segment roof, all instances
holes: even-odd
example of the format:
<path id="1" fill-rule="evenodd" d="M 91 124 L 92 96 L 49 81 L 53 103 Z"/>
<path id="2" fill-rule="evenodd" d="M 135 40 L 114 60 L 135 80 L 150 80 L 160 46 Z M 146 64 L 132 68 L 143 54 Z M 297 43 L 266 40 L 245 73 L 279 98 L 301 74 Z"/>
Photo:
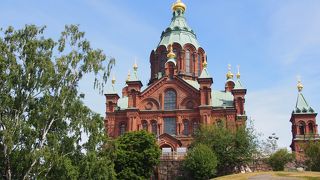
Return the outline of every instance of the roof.
<path id="1" fill-rule="evenodd" d="M 212 106 L 215 107 L 232 107 L 234 106 L 233 101 L 234 98 L 231 92 L 229 92 L 213 90 L 211 94 L 212 96 Z"/>
<path id="2" fill-rule="evenodd" d="M 234 98 L 231 92 L 220 91 L 216 90 L 212 90 L 212 94 L 211 92 L 212 98 L 212 106 L 215 107 L 233 107 L 233 100 Z M 188 80 L 182 79 L 186 82 L 195 88 L 195 89 L 200 90 L 200 85 L 197 81 L 189 80 Z"/>
<path id="3" fill-rule="evenodd" d="M 200 76 L 198 77 L 201 78 L 211 78 L 211 77 L 208 72 L 207 69 L 208 68 L 203 68 L 203 69 Z"/>
<path id="4" fill-rule="evenodd" d="M 234 103 L 234 98 L 231 92 L 220 91 L 216 90 L 212 90 L 211 94 L 212 100 L 212 101 L 211 105 L 214 107 L 234 107 L 233 101 Z M 120 109 L 121 110 L 127 109 L 128 107 L 128 97 L 123 97 L 118 100 L 118 106 Z M 197 90 L 200 90 L 200 85 L 197 81 L 189 80 L 188 80 L 182 79 Z"/>
<path id="5" fill-rule="evenodd" d="M 174 42 L 178 43 L 182 46 L 189 43 L 193 45 L 198 49 L 200 46 L 195 34 L 192 29 L 188 26 L 184 13 L 180 13 L 176 11 L 174 13 L 173 11 L 173 16 L 171 22 L 169 26 L 166 30 L 162 32 L 161 39 L 158 45 L 158 46 L 163 45 L 167 47 L 169 44 L 173 44 Z"/>
<path id="6" fill-rule="evenodd" d="M 308 105 L 307 101 L 306 100 L 301 92 L 299 92 L 298 95 L 295 109 L 294 109 L 293 113 L 298 114 L 311 114 L 315 113 L 314 109 Z"/>
<path id="7" fill-rule="evenodd" d="M 128 97 L 122 97 L 124 98 L 120 98 L 118 101 L 118 106 L 120 109 L 121 110 L 127 109 L 128 107 Z"/>
<path id="8" fill-rule="evenodd" d="M 235 82 L 235 86 L 234 89 L 245 89 L 242 84 L 240 80 L 241 79 L 237 79 Z"/>

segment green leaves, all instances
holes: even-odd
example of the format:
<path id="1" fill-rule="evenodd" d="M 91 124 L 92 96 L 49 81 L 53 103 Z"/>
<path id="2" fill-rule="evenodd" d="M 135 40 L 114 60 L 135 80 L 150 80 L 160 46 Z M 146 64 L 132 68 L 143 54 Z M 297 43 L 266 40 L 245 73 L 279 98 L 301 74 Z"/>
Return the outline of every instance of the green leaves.
<path id="1" fill-rule="evenodd" d="M 189 151 L 187 156 L 183 164 L 184 169 L 192 176 L 192 179 L 196 179 L 200 180 L 205 179 L 209 179 L 213 177 L 215 175 L 216 171 L 217 161 L 218 163 L 217 158 L 212 150 L 207 145 L 201 144 L 197 144 L 190 150 Z"/>
<path id="2" fill-rule="evenodd" d="M 117 179 L 147 179 L 151 177 L 151 174 L 155 166 L 159 163 L 160 151 L 155 139 L 154 135 L 149 133 L 145 131 L 138 131 L 134 132 L 129 132 L 119 137 L 116 141 L 116 150 L 115 169 L 117 173 Z"/>
<path id="3" fill-rule="evenodd" d="M 268 163 L 272 168 L 273 171 L 283 171 L 284 169 L 285 164 L 287 164 L 289 162 L 293 161 L 294 157 L 293 154 L 289 153 L 287 149 L 279 149 L 268 158 Z"/>
<path id="4" fill-rule="evenodd" d="M 114 64 L 114 59 L 107 59 L 102 50 L 92 48 L 89 41 L 84 38 L 85 33 L 80 31 L 77 25 L 66 26 L 58 41 L 45 36 L 45 27 L 38 27 L 34 25 L 27 25 L 23 28 L 16 30 L 12 27 L 0 31 L 0 145 L 0 150 L 5 160 L 1 162 L 0 171 L 7 179 L 23 179 L 63 177 L 77 179 L 81 176 L 80 170 L 83 169 L 80 162 L 87 158 L 87 154 L 91 154 L 92 163 L 110 162 L 109 153 L 102 153 L 105 151 L 102 145 L 108 141 L 104 133 L 103 118 L 84 106 L 78 91 L 78 84 L 85 75 L 94 74 L 96 79 L 93 83 L 93 89 L 98 89 L 101 94 L 111 69 Z M 109 169 L 110 178 L 114 176 L 112 163 L 106 163 L 105 169 Z M 87 136 L 88 142 L 83 142 L 83 136 Z M 94 163 L 89 167 L 96 167 Z"/>
<path id="5" fill-rule="evenodd" d="M 319 141 L 317 142 L 310 142 L 306 145 L 305 150 L 306 160 L 306 164 L 309 170 L 316 171 L 320 171 L 320 143 Z"/>
<path id="6" fill-rule="evenodd" d="M 195 134 L 195 138 L 194 142 L 192 146 L 197 146 L 197 144 L 204 144 L 211 148 L 213 152 L 214 152 L 216 156 L 218 161 L 217 166 L 217 170 L 219 175 L 227 174 L 233 172 L 234 168 L 244 165 L 252 159 L 252 155 L 256 150 L 256 143 L 254 134 L 248 129 L 244 127 L 238 128 L 237 130 L 233 131 L 224 127 L 220 127 L 214 125 L 210 126 L 201 126 L 200 130 Z"/>

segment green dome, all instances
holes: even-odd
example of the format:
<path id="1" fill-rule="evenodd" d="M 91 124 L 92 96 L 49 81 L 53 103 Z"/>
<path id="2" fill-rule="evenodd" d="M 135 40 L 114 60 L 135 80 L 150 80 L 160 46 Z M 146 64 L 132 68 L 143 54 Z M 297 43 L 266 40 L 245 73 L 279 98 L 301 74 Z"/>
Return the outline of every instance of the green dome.
<path id="1" fill-rule="evenodd" d="M 197 49 L 201 46 L 200 45 L 193 30 L 189 27 L 184 16 L 184 12 L 183 12 L 179 10 L 173 12 L 173 15 L 172 20 L 169 26 L 166 30 L 162 32 L 161 39 L 158 45 L 158 47 L 162 45 L 166 46 L 166 47 L 170 44 L 174 43 L 178 43 L 183 47 L 184 45 L 189 43 L 195 46 L 196 50 Z"/>

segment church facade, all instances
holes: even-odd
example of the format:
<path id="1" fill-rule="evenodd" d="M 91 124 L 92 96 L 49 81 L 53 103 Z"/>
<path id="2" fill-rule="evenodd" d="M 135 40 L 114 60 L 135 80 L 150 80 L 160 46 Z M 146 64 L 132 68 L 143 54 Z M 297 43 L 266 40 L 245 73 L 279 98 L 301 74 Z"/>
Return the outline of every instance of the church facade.
<path id="1" fill-rule="evenodd" d="M 292 124 L 292 142 L 290 146 L 292 150 L 295 154 L 296 156 L 296 160 L 299 162 L 304 162 L 305 159 L 304 154 L 304 150 L 307 144 L 313 141 L 320 141 L 320 138 L 318 132 L 318 126 L 316 122 L 316 118 L 317 114 L 314 110 L 307 102 L 303 94 L 302 95 L 303 86 L 300 80 L 299 80 L 297 85 L 298 91 L 298 95 L 295 108 L 294 109 L 291 116 L 290 121 Z"/>
<path id="2" fill-rule="evenodd" d="M 165 147 L 174 150 L 180 147 L 187 147 L 191 144 L 194 132 L 198 129 L 200 125 L 219 124 L 223 125 L 229 129 L 234 130 L 239 127 L 245 125 L 247 117 L 245 111 L 245 97 L 247 90 L 241 85 L 239 69 L 235 79 L 230 67 L 227 72 L 225 86 L 223 90 L 217 90 L 213 83 L 213 79 L 210 75 L 207 66 L 207 58 L 206 53 L 198 41 L 195 33 L 188 25 L 185 17 L 186 5 L 179 0 L 171 6 L 173 15 L 170 25 L 162 32 L 160 41 L 156 48 L 150 52 L 150 65 L 151 71 L 149 83 L 144 89 L 139 77 L 138 65 L 135 63 L 133 67 L 133 73 L 128 75 L 126 85 L 122 90 L 121 96 L 114 89 L 105 94 L 106 100 L 106 112 L 105 125 L 107 133 L 110 137 L 114 137 L 120 136 L 126 132 L 144 130 L 155 134 L 161 148 Z M 113 78 L 112 83 L 116 81 Z"/>

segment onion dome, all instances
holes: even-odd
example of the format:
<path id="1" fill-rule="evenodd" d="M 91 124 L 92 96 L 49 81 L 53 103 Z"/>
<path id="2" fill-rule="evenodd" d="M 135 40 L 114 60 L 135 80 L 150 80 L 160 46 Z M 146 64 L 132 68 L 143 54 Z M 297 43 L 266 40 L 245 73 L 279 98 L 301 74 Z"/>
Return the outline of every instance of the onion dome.
<path id="1" fill-rule="evenodd" d="M 199 75 L 200 80 L 202 78 L 211 78 L 211 77 L 208 72 L 207 69 L 207 62 L 205 59 L 203 63 L 203 67 L 200 77 Z"/>
<path id="2" fill-rule="evenodd" d="M 173 45 L 169 45 L 169 50 L 168 48 L 169 53 L 167 55 L 167 59 L 168 59 L 166 63 L 172 62 L 176 67 L 176 56 L 174 52 L 173 51 Z"/>
<path id="3" fill-rule="evenodd" d="M 231 71 L 231 66 L 232 65 L 228 64 L 228 71 L 226 75 L 227 80 L 232 79 L 233 79 L 233 75 L 234 76 L 232 72 Z"/>
<path id="4" fill-rule="evenodd" d="M 161 35 L 161 39 L 158 45 L 158 47 L 162 45 L 166 47 L 171 44 L 175 43 L 179 43 L 183 48 L 184 45 L 189 43 L 195 46 L 196 50 L 197 49 L 201 46 L 200 45 L 197 39 L 196 35 L 192 29 L 188 26 L 184 13 L 186 9 L 186 5 L 182 2 L 180 0 L 176 0 L 178 1 L 172 5 L 173 15 L 171 22 L 168 28 L 167 28 L 163 31 Z"/>
<path id="5" fill-rule="evenodd" d="M 303 89 L 303 83 L 302 85 L 301 80 L 298 80 L 297 88 L 300 93 Z"/>
<path id="6" fill-rule="evenodd" d="M 185 12 L 186 8 L 186 5 L 182 2 L 180 1 L 182 0 L 177 0 L 177 2 L 172 5 L 172 10 L 175 11 L 180 10 L 184 12 Z"/>
<path id="7" fill-rule="evenodd" d="M 238 71 L 236 75 L 237 79 L 235 82 L 235 86 L 234 89 L 244 89 L 244 88 L 240 80 L 240 75 L 241 77 L 240 72 L 240 66 L 238 65 L 237 67 Z"/>

